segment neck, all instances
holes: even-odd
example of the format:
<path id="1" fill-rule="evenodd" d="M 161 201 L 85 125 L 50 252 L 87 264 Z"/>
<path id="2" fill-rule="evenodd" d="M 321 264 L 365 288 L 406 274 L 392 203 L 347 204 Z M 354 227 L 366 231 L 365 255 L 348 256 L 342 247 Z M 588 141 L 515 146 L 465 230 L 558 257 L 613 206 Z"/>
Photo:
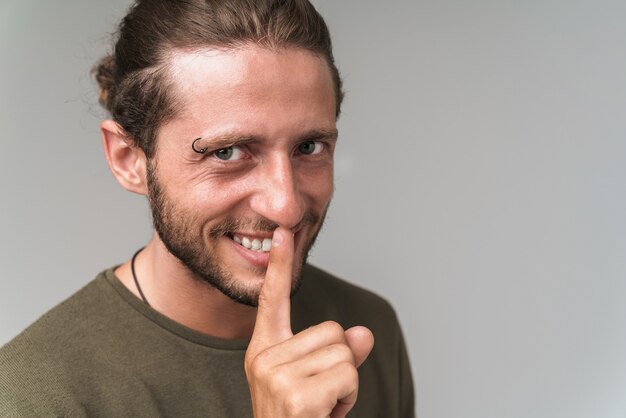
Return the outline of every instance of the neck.
<path id="1" fill-rule="evenodd" d="M 256 317 L 256 308 L 236 303 L 219 291 L 208 284 L 196 279 L 190 271 L 175 257 L 167 250 L 156 233 L 150 242 L 135 259 L 135 270 L 138 282 L 151 307 L 169 318 L 198 332 L 224 339 L 236 339 L 247 338 L 251 336 Z M 130 260 L 116 269 L 115 273 L 120 280 L 132 293 L 141 298 L 132 276 Z"/>

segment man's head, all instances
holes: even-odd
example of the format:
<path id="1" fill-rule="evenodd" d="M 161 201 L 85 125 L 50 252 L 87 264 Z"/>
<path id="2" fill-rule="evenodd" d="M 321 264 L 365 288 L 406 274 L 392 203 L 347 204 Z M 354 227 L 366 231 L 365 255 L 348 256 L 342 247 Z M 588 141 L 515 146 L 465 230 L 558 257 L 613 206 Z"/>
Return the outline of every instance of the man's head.
<path id="1" fill-rule="evenodd" d="M 332 57 L 327 29 L 311 5 L 303 1 L 177 1 L 152 0 L 140 1 L 123 21 L 114 58 L 105 58 L 97 71 L 102 88 L 101 101 L 110 111 L 116 123 L 102 124 L 109 162 L 116 177 L 127 189 L 148 195 L 158 236 L 168 250 L 199 278 L 206 281 L 233 299 L 255 306 L 268 258 L 269 239 L 277 225 L 291 228 L 295 233 L 296 256 L 294 290 L 297 286 L 300 268 L 322 224 L 333 190 L 332 167 L 336 130 L 335 123 L 341 100 L 341 84 Z M 197 153 L 191 145 L 197 137 L 197 149 L 206 149 L 205 153 Z"/>

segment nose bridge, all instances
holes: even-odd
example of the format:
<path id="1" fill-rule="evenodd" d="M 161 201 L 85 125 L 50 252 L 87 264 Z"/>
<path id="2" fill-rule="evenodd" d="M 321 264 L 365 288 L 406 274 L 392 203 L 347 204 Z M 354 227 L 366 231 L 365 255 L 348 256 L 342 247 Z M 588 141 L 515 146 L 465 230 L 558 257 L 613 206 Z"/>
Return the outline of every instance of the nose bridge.
<path id="1" fill-rule="evenodd" d="M 293 162 L 288 155 L 281 154 L 274 157 L 265 163 L 259 180 L 260 186 L 255 200 L 253 209 L 260 215 L 277 224 L 289 228 L 295 226 L 304 217 L 305 205 L 300 190 L 296 171 L 294 169 Z"/>

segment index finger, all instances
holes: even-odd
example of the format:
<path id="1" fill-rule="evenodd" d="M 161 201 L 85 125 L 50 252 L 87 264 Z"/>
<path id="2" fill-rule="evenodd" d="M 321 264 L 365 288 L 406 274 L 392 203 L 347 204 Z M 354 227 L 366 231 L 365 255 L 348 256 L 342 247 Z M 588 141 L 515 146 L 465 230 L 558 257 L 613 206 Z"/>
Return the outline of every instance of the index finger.
<path id="1" fill-rule="evenodd" d="M 259 297 L 256 321 L 251 343 L 260 344 L 265 347 L 283 342 L 293 336 L 290 318 L 292 280 L 293 276 L 294 242 L 292 231 L 279 227 L 274 232 L 267 270 Z"/>

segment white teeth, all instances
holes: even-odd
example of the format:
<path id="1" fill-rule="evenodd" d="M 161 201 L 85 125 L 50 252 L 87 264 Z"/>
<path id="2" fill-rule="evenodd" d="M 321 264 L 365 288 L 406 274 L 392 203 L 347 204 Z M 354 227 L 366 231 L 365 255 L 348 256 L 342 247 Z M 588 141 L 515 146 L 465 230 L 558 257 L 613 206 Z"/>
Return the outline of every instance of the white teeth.
<path id="1" fill-rule="evenodd" d="M 247 237 L 242 237 L 233 235 L 233 240 L 237 243 L 248 249 L 259 252 L 269 252 L 272 247 L 272 238 L 267 238 L 261 239 L 257 238 L 251 239 Z"/>

